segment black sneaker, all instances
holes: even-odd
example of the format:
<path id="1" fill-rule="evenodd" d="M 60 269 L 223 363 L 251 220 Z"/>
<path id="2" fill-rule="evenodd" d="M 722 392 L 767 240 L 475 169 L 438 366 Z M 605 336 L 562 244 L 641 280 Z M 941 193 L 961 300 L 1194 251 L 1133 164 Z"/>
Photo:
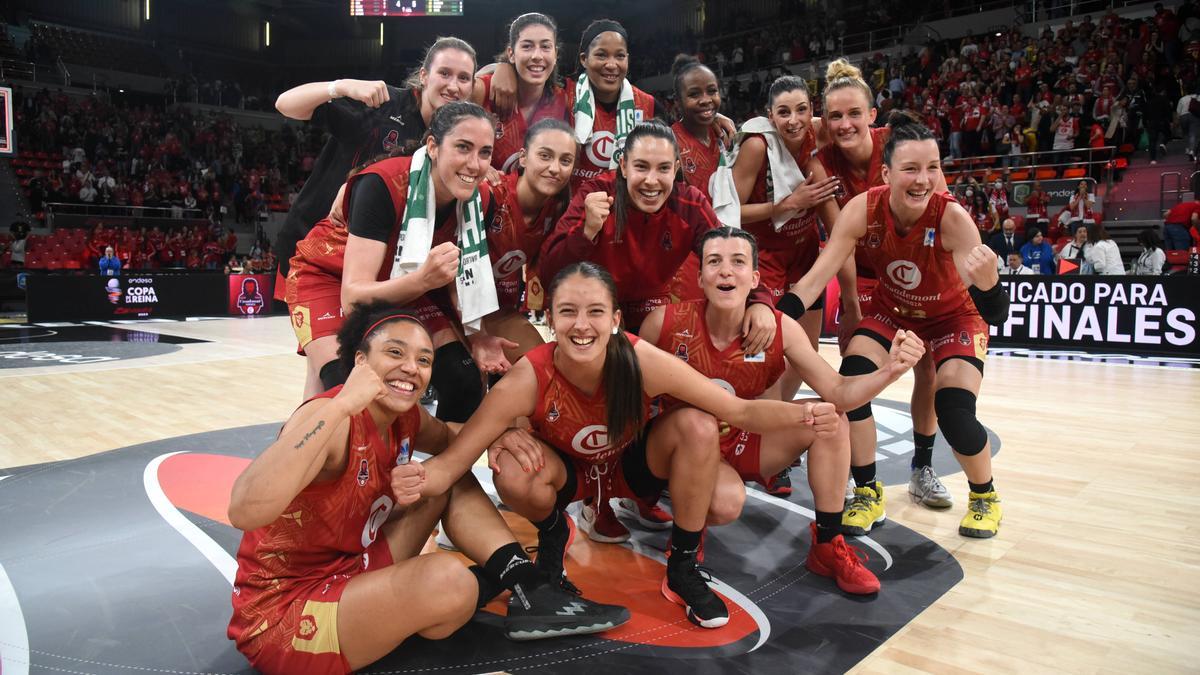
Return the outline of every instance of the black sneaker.
<path id="1" fill-rule="evenodd" d="M 631 617 L 629 610 L 624 607 L 593 602 L 557 583 L 544 582 L 527 591 L 518 584 L 509 599 L 508 612 L 504 622 L 505 637 L 515 641 L 527 641 L 567 635 L 583 635 L 602 632 L 626 623 Z"/>
<path id="2" fill-rule="evenodd" d="M 673 551 L 668 559 L 667 571 L 661 586 L 661 591 L 666 598 L 685 608 L 687 618 L 695 624 L 705 628 L 717 628 L 725 625 L 728 621 L 728 611 L 722 599 L 706 583 L 711 579 L 707 572 L 698 567 L 696 561 L 696 551 L 678 552 Z"/>
<path id="3" fill-rule="evenodd" d="M 792 495 L 793 489 L 790 474 L 790 467 L 787 467 L 773 478 L 766 487 L 767 493 L 773 496 L 780 497 L 786 497 Z"/>
<path id="4" fill-rule="evenodd" d="M 566 528 L 557 528 L 552 532 L 538 531 L 538 538 L 537 555 L 535 559 L 535 566 L 544 578 L 556 582 L 565 577 L 565 560 L 566 554 L 575 536 L 576 526 L 572 517 L 562 510 L 559 517 L 565 519 Z"/>

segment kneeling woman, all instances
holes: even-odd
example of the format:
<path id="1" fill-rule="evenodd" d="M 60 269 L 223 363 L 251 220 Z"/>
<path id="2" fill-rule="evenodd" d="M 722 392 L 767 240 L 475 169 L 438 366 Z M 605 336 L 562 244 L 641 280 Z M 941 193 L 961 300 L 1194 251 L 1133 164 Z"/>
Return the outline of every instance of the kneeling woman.
<path id="1" fill-rule="evenodd" d="M 746 399 L 758 398 L 781 377 L 787 364 L 826 401 L 845 411 L 866 403 L 915 364 L 925 349 L 912 333 L 897 332 L 884 368 L 868 375 L 844 377 L 835 372 L 813 348 L 799 323 L 777 311 L 778 333 L 764 354 L 746 354 L 738 344 L 748 294 L 759 282 L 759 254 L 755 237 L 745 230 L 724 227 L 708 232 L 701 241 L 699 283 L 706 299 L 661 307 L 652 312 L 642 326 L 640 337 L 679 358 L 706 377 Z M 865 595 L 879 590 L 879 580 L 860 563 L 857 553 L 840 535 L 845 481 L 850 462 L 849 427 L 843 416 L 836 434 L 824 437 L 805 425 L 767 434 L 754 433 L 727 423 L 720 423 L 721 462 L 708 518 L 710 526 L 731 522 L 739 516 L 745 499 L 744 480 L 763 483 L 792 464 L 802 453 L 809 452 L 808 476 L 817 512 L 806 566 L 815 573 L 834 578 L 841 590 Z M 669 409 L 676 403 L 667 401 L 664 406 Z"/>
<path id="2" fill-rule="evenodd" d="M 586 602 L 541 579 L 492 503 L 467 471 L 448 478 L 448 490 L 424 500 L 407 488 L 421 483 L 423 465 L 409 461 L 412 451 L 438 453 L 453 440 L 457 427 L 432 419 L 417 402 L 430 379 L 434 356 L 430 335 L 417 319 L 381 303 L 352 310 L 339 333 L 340 358 L 351 371 L 348 381 L 303 404 L 285 424 L 277 440 L 247 467 L 234 484 L 229 510 L 230 523 L 245 531 L 239 550 L 229 636 L 256 669 L 265 673 L 337 673 L 360 669 L 386 655 L 412 634 L 435 640 L 449 636 L 502 588 L 514 589 L 505 630 L 513 638 L 544 633 L 548 620 L 559 633 L 595 632 L 597 607 L 584 620 L 554 615 L 566 602 Z M 417 556 L 439 518 L 462 552 L 484 566 L 469 569 L 448 553 Z M 621 623 L 628 612 L 607 607 L 609 626 Z"/>
<path id="3" fill-rule="evenodd" d="M 550 288 L 551 327 L 556 340 L 531 351 L 491 391 L 447 451 L 425 463 L 426 482 L 421 492 L 434 497 L 450 487 L 455 476 L 465 473 L 489 444 L 496 486 L 505 505 L 532 521 L 538 530 L 538 566 L 552 576 L 561 576 L 574 525 L 564 508 L 589 495 L 604 501 L 611 497 L 654 498 L 669 485 L 675 509 L 671 552 L 661 590 L 667 598 L 683 606 L 690 621 L 710 629 L 726 624 L 729 611 L 697 571 L 697 554 L 719 462 L 716 420 L 705 409 L 742 428 L 763 432 L 813 425 L 818 435 L 834 434 L 840 424 L 832 406 L 740 400 L 665 352 L 622 331 L 614 280 L 601 266 L 578 262 L 560 271 Z M 682 407 L 648 422 L 651 398 L 666 394 L 700 408 Z M 535 438 L 493 443 L 518 417 L 528 417 Z"/>

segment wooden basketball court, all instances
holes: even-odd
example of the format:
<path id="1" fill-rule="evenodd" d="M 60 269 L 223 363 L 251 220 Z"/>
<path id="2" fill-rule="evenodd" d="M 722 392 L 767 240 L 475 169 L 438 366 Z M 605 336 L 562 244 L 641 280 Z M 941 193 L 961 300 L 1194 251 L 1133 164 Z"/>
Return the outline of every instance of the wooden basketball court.
<path id="1" fill-rule="evenodd" d="M 911 503 L 902 484 L 888 486 L 888 518 L 942 546 L 961 566 L 964 578 L 861 661 L 852 672 L 1194 672 L 1195 637 L 1200 631 L 1200 546 L 1193 514 L 1200 512 L 1200 458 L 1193 449 L 1200 434 L 1200 369 L 1070 362 L 1013 357 L 991 357 L 978 409 L 980 418 L 1003 442 L 995 461 L 995 482 L 1004 502 L 1005 517 L 999 537 L 972 541 L 956 534 L 968 487 L 961 472 L 942 477 L 956 499 L 950 512 L 934 512 Z M 138 331 L 204 339 L 159 356 L 91 363 L 0 369 L 0 403 L 6 422 L 0 429 L 0 470 L 71 459 L 169 438 L 284 420 L 299 402 L 305 373 L 286 317 L 138 324 Z M 912 380 L 909 375 L 884 393 L 884 398 L 907 403 Z M 836 367 L 837 349 L 823 344 L 821 352 Z M 0 328 L 0 352 L 16 348 Z M 7 510 L 4 481 L 0 481 L 0 513 Z M 209 627 L 223 635 L 224 624 Z"/>

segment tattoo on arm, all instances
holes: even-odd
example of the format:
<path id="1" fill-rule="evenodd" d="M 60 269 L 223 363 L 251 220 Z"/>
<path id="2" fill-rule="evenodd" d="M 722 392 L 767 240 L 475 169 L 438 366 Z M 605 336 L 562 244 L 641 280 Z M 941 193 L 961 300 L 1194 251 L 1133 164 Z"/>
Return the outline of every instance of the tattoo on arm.
<path id="1" fill-rule="evenodd" d="M 325 425 L 325 420 L 320 420 L 312 430 L 306 433 L 302 439 L 293 447 L 297 450 L 304 446 L 306 442 L 316 435 Z"/>

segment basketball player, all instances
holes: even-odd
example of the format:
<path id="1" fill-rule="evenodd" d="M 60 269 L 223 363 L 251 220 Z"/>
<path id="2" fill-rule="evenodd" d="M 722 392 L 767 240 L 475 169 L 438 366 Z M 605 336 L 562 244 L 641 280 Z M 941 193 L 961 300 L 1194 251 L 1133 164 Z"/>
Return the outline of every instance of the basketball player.
<path id="1" fill-rule="evenodd" d="M 776 401 L 747 401 L 733 396 L 675 358 L 622 331 L 614 279 L 600 266 L 586 262 L 573 264 L 559 272 L 550 288 L 551 325 L 555 340 L 528 353 L 491 391 L 448 450 L 425 463 L 424 495 L 439 495 L 450 487 L 452 478 L 467 471 L 488 445 L 497 489 L 505 505 L 532 521 L 538 530 L 538 565 L 552 576 L 562 573 L 564 558 L 575 528 L 564 509 L 572 502 L 593 494 L 598 502 L 613 497 L 654 498 L 669 484 L 675 507 L 672 544 L 661 592 L 684 609 L 690 621 L 711 629 L 726 624 L 729 611 L 697 571 L 697 554 L 719 462 L 716 422 L 706 409 L 740 427 L 762 432 L 810 425 L 821 438 L 835 433 L 840 423 L 832 405 L 811 402 L 794 405 Z M 520 443 L 492 442 L 517 418 L 528 417 L 534 436 Z M 682 407 L 650 420 L 650 398 L 666 394 L 700 408 Z"/>
<path id="2" fill-rule="evenodd" d="M 329 131 L 331 136 L 324 146 L 287 217 L 275 247 L 280 263 L 276 297 L 280 300 L 296 245 L 329 212 L 335 196 L 350 170 L 377 157 L 420 142 L 436 110 L 447 102 L 468 99 L 473 87 L 472 74 L 476 66 L 475 50 L 458 38 L 444 37 L 434 42 L 426 51 L 420 70 L 399 89 L 383 82 L 346 79 L 300 85 L 281 94 L 276 103 L 277 109 L 288 118 L 304 121 L 310 120 Z"/>
<path id="3" fill-rule="evenodd" d="M 440 495 L 422 499 L 408 488 L 422 482 L 422 464 L 409 461 L 413 451 L 437 453 L 453 441 L 458 427 L 431 418 L 418 403 L 430 377 L 435 357 L 429 334 L 413 314 L 395 312 L 386 301 L 367 306 L 357 304 L 341 326 L 339 358 L 352 370 L 347 382 L 303 404 L 284 425 L 277 440 L 249 465 L 234 483 L 229 508 L 230 523 L 245 532 L 240 546 L 228 635 L 256 669 L 265 673 L 344 673 L 363 668 L 385 655 L 414 633 L 431 640 L 447 637 L 504 587 L 513 591 L 504 630 L 511 639 L 596 632 L 628 620 L 628 610 L 588 602 L 539 577 L 536 569 L 468 470 L 449 478 L 450 487 Z M 483 564 L 469 569 L 447 553 L 418 554 L 439 518 L 465 555 Z M 583 609 L 578 615 L 562 616 L 554 613 L 569 602 Z"/>
<path id="4" fill-rule="evenodd" d="M 840 376 L 818 355 L 797 323 L 777 311 L 778 333 L 764 354 L 746 354 L 736 344 L 749 292 L 759 281 L 759 257 L 755 237 L 746 230 L 724 227 L 708 231 L 701 241 L 702 264 L 699 281 L 706 299 L 657 307 L 642 325 L 640 337 L 681 359 L 714 382 L 747 400 L 761 396 L 783 373 L 787 363 L 824 399 L 843 411 L 863 405 L 906 372 L 923 355 L 924 347 L 915 335 L 897 330 L 884 367 L 870 374 L 854 377 Z M 720 440 L 723 461 L 718 469 L 717 485 L 707 522 L 710 526 L 730 523 L 740 515 L 746 495 L 744 481 L 770 482 L 768 478 L 789 467 L 805 450 L 809 452 L 808 471 L 816 512 L 807 567 L 817 574 L 834 578 L 840 588 L 849 593 L 868 594 L 879 591 L 879 581 L 860 563 L 858 552 L 846 544 L 841 534 L 844 478 L 849 470 L 850 446 L 848 425 L 843 421 L 836 435 L 822 439 L 805 427 L 759 435 L 721 423 Z"/>
<path id="5" fill-rule="evenodd" d="M 813 268 L 795 288 L 802 302 L 821 292 L 836 269 L 859 248 L 859 261 L 875 273 L 878 283 L 846 351 L 841 372 L 851 375 L 870 373 L 884 365 L 894 334 L 899 330 L 913 331 L 930 347 L 936 369 L 934 405 L 940 427 L 969 481 L 968 511 L 960 524 L 959 533 L 971 537 L 994 537 L 1001 521 L 1001 502 L 993 486 L 989 439 L 975 415 L 977 397 L 982 380 L 988 340 L 987 323 L 1003 322 L 1008 310 L 1008 297 L 999 285 L 995 253 L 982 244 L 967 212 L 937 186 L 943 181 L 936 139 L 919 121 L 903 113 L 893 113 L 889 122 L 891 133 L 883 151 L 883 178 L 885 183 L 855 197 L 842 212 L 826 247 Z M 851 469 L 857 488 L 843 520 L 844 532 L 863 535 L 884 519 L 881 484 L 873 478 L 874 466 L 859 466 L 852 461 Z M 848 413 L 849 418 L 874 424 L 869 403 Z"/>

